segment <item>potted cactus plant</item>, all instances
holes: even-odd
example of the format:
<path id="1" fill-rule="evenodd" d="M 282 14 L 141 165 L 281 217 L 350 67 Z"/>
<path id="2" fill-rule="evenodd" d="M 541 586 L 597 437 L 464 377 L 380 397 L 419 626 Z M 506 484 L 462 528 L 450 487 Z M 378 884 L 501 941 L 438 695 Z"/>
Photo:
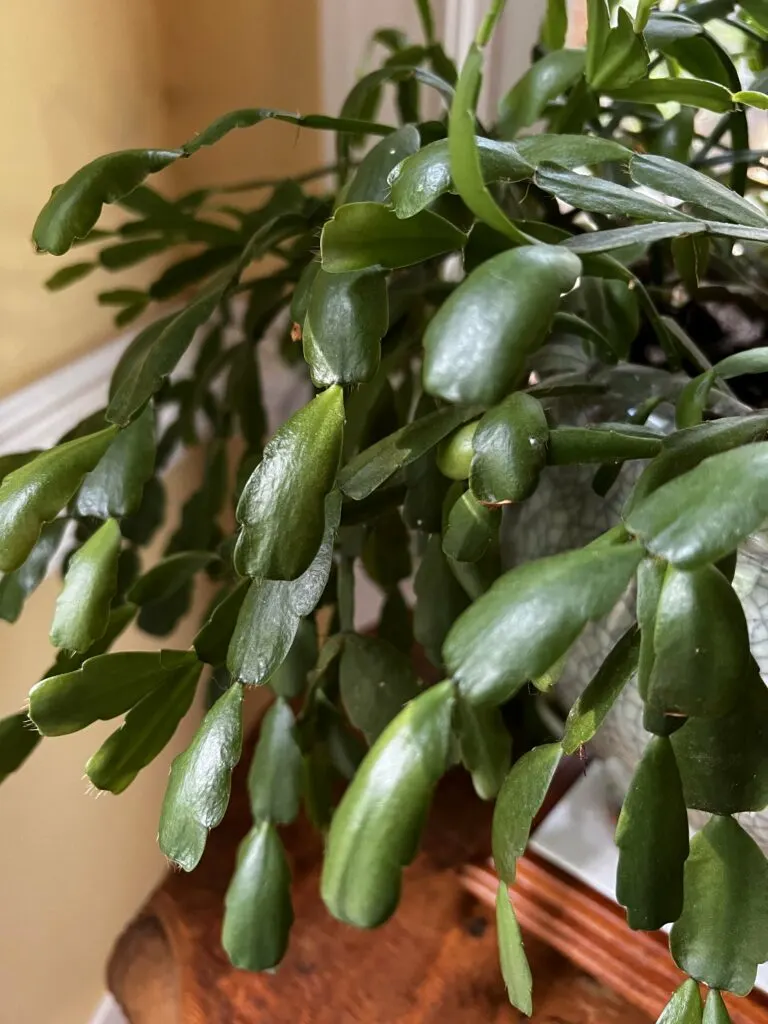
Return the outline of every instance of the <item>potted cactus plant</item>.
<path id="1" fill-rule="evenodd" d="M 768 517 L 768 422 L 760 376 L 768 370 L 768 349 L 758 346 L 768 317 L 766 177 L 752 132 L 765 126 L 768 17 L 764 0 L 621 5 L 589 0 L 586 46 L 566 49 L 566 4 L 551 0 L 532 66 L 507 92 L 492 126 L 476 117 L 485 53 L 505 3 L 494 0 L 459 71 L 437 41 L 428 3 L 419 0 L 424 42 L 384 30 L 385 62 L 354 85 L 338 117 L 246 108 L 226 114 L 175 150 L 126 150 L 97 158 L 52 192 L 33 229 L 36 247 L 46 253 L 96 252 L 54 274 L 52 288 L 75 281 L 97 263 L 115 271 L 163 250 L 172 258 L 148 291 L 124 287 L 100 294 L 122 325 L 171 300 L 137 332 L 115 368 L 108 405 L 48 451 L 7 456 L 0 467 L 0 614 L 12 621 L 63 543 L 74 536 L 50 635 L 57 652 L 50 671 L 31 688 L 28 710 L 0 722 L 0 775 L 16 770 L 40 742 L 104 719 L 124 719 L 85 767 L 93 786 L 119 794 L 166 745 L 207 673 L 210 706 L 190 747 L 173 762 L 159 828 L 160 849 L 182 869 L 193 870 L 226 810 L 232 769 L 241 756 L 243 693 L 267 685 L 274 693 L 248 775 L 254 826 L 243 842 L 226 901 L 222 943 L 235 965 L 255 970 L 274 967 L 286 951 L 292 919 L 290 877 L 278 830 L 304 808 L 326 837 L 322 893 L 330 913 L 356 927 L 375 927 L 392 914 L 435 785 L 453 763 L 465 764 L 480 798 L 496 800 L 493 835 L 501 964 L 512 1003 L 531 1013 L 531 977 L 507 889 L 561 757 L 591 742 L 622 694 L 635 688 L 650 739 L 639 757 L 618 823 L 619 895 L 634 929 L 671 927 L 671 953 L 691 979 L 672 996 L 664 1021 L 727 1021 L 721 991 L 747 995 L 768 952 L 768 861 L 736 816 L 768 806 L 768 694 L 761 678 L 761 649 L 734 584 L 734 566 Z M 237 129 L 253 129 L 267 118 L 337 135 L 335 174 L 252 187 L 256 201 L 233 207 L 216 188 L 168 200 L 147 179 Z M 569 651 L 602 623 L 594 676 L 570 709 L 564 733 L 512 759 L 509 724 L 563 673 Z M 163 519 L 162 470 L 174 449 L 204 444 L 206 472 L 160 562 L 144 571 L 137 556 Z M 277 334 L 284 357 L 311 381 L 315 395 L 268 439 L 263 411 L 259 348 Z M 190 650 L 111 654 L 110 645 L 130 621 L 162 638 L 187 610 L 194 577 L 205 571 L 220 587 Z M 385 598 L 375 636 L 355 633 L 355 569 L 359 562 Z M 445 680 L 433 686 L 417 680 L 409 656 L 415 638 Z M 379 96 L 392 84 L 401 124 L 376 121 Z M 444 117 L 425 121 L 419 105 L 427 89 L 443 98 Z M 225 456 L 232 439 L 243 442 L 236 482 L 228 481 Z M 96 227 L 106 202 L 127 214 L 115 230 Z M 688 809 L 712 815 L 689 843 Z M 191 373 L 174 372 L 195 338 L 199 343 Z M 415 571 L 415 605 L 410 613 L 401 585 Z M 238 526 L 227 536 L 222 515 L 234 502 Z M 340 804 L 333 807 L 334 777 L 349 780 Z M 587 524 L 571 499 L 574 494 L 595 509 Z"/>

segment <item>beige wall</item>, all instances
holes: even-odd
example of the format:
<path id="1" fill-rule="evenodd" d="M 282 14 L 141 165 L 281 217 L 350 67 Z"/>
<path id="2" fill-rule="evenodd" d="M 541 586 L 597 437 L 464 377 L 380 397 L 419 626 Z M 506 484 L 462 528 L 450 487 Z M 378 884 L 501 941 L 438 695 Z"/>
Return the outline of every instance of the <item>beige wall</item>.
<path id="1" fill-rule="evenodd" d="M 51 295 L 41 290 L 41 283 L 66 261 L 88 258 L 84 249 L 60 260 L 34 255 L 29 239 L 34 219 L 53 186 L 96 155 L 123 147 L 176 145 L 215 116 L 233 107 L 274 105 L 304 111 L 316 110 L 318 89 L 315 0 L 115 0 L 1 0 L 0 9 L 0 252 L 0 395 L 6 394 L 110 337 L 111 315 L 95 307 L 93 296 L 118 279 L 104 273 L 94 274 L 70 290 Z M 210 180 L 227 181 L 306 168 L 318 160 L 319 140 L 315 134 L 275 124 L 240 133 L 158 178 L 170 189 L 193 187 Z M 142 284 L 141 270 L 126 284 Z"/>
<path id="2" fill-rule="evenodd" d="M 1 0 L 0 9 L 0 314 L 0 396 L 16 389 L 115 334 L 109 318 L 95 307 L 92 296 L 115 278 L 92 276 L 70 291 L 49 295 L 39 285 L 66 260 L 34 256 L 28 239 L 34 219 L 52 186 L 101 152 L 132 146 L 177 144 L 221 112 L 236 106 L 272 105 L 310 112 L 318 107 L 315 0 L 108 0 Z M 121 797 L 87 795 L 82 766 L 116 723 L 104 723 L 77 735 L 43 742 L 23 769 L 0 786 L 0 1024 L 87 1024 L 104 989 L 104 964 L 113 940 L 163 874 L 166 865 L 154 842 L 170 758 L 187 744 L 196 721 L 193 713 L 165 752 Z M 314 165 L 320 155 L 318 136 L 282 125 L 266 125 L 249 132 L 238 132 L 218 149 L 202 153 L 165 179 L 171 191 L 204 183 L 285 174 Z M 16 711 L 53 656 L 46 637 L 59 581 L 49 579 L 32 598 L 15 628 L 0 622 L 0 716 Z M 176 507 L 195 482 L 188 466 L 175 469 L 172 484 Z M 123 649 L 155 648 L 153 639 L 129 632 L 119 643 Z M 169 644 L 188 647 L 194 629 L 189 624 Z M 206 596 L 199 594 L 198 614 Z"/>

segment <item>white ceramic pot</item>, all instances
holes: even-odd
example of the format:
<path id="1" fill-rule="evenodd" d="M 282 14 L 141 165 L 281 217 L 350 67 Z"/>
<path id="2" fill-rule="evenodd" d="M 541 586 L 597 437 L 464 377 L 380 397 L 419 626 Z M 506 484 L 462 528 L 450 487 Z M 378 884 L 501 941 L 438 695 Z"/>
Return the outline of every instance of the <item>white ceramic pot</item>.
<path id="1" fill-rule="evenodd" d="M 505 558 L 512 565 L 583 546 L 620 521 L 622 506 L 643 465 L 627 463 L 606 499 L 595 494 L 591 485 L 596 467 L 563 467 L 546 469 L 535 496 L 511 510 L 505 520 L 504 535 Z M 643 705 L 634 681 L 624 690 L 593 742 L 593 751 L 608 763 L 617 802 L 621 800 L 650 735 L 643 729 Z M 562 710 L 566 712 L 594 675 L 610 649 L 635 620 L 635 595 L 633 587 L 605 620 L 588 627 L 571 650 L 554 695 Z M 753 653 L 760 666 L 764 681 L 768 676 L 768 541 L 760 535 L 750 538 L 739 552 L 733 585 L 745 610 Z M 742 823 L 768 854 L 768 810 L 739 816 Z M 702 825 L 708 816 L 694 811 L 691 816 L 692 825 Z"/>

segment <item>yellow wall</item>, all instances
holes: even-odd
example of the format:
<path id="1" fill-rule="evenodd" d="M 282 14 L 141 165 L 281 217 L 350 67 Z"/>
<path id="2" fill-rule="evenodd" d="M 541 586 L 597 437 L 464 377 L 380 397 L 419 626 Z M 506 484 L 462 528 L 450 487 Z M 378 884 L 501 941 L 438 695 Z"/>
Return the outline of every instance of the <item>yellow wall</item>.
<path id="1" fill-rule="evenodd" d="M 8 393 L 108 338 L 112 331 L 110 314 L 94 305 L 96 292 L 116 285 L 117 278 L 100 271 L 63 293 L 42 292 L 40 284 L 66 261 L 87 258 L 84 248 L 62 259 L 34 255 L 29 239 L 34 219 L 53 186 L 96 155 L 125 147 L 177 145 L 216 116 L 234 107 L 275 105 L 308 112 L 318 105 L 316 4 L 310 0 L 111 0 L 1 0 L 0 9 L 0 261 L 0 395 Z M 272 123 L 236 135 L 155 179 L 171 191 L 213 181 L 231 181 L 306 168 L 318 160 L 319 140 L 315 134 Z M 140 270 L 126 284 L 143 283 Z"/>

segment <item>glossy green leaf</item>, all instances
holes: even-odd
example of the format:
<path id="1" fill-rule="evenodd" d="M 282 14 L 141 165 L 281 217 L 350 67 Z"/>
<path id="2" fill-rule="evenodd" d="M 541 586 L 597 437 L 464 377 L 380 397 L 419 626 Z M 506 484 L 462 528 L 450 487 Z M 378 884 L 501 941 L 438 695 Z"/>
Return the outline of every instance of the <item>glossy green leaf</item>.
<path id="1" fill-rule="evenodd" d="M 201 661 L 214 666 L 222 665 L 226 660 L 228 647 L 235 628 L 239 612 L 250 586 L 250 581 L 246 579 L 242 581 L 214 607 L 209 617 L 194 639 L 194 648 Z"/>
<path id="2" fill-rule="evenodd" d="M 173 761 L 162 809 L 158 837 L 159 848 L 172 861 L 187 872 L 193 870 L 202 858 L 209 830 L 221 823 L 229 801 L 232 770 L 241 757 L 243 733 L 242 709 L 243 688 L 235 683 L 223 694 L 206 715 L 190 746 Z"/>
<path id="3" fill-rule="evenodd" d="M 294 323 L 303 324 L 308 308 L 315 280 L 320 272 L 321 266 L 318 259 L 312 259 L 304 268 L 297 282 L 291 297 L 290 310 L 291 319 Z"/>
<path id="4" fill-rule="evenodd" d="M 41 737 L 26 713 L 22 712 L 0 719 L 0 783 L 21 767 L 40 742 Z"/>
<path id="5" fill-rule="evenodd" d="M 172 241 L 167 237 L 155 238 L 138 239 L 122 242 L 102 248 L 99 254 L 99 263 L 106 269 L 112 272 L 121 271 L 132 267 L 169 249 Z"/>
<path id="6" fill-rule="evenodd" d="M 619 851 L 617 878 L 617 900 L 626 908 L 629 926 L 634 929 L 653 931 L 678 918 L 683 908 L 683 868 L 689 851 L 687 815 L 680 778 L 673 750 L 669 738 L 657 736 L 649 743 L 637 768 L 622 806 L 616 832 L 616 841 Z"/>
<path id="7" fill-rule="evenodd" d="M 615 424 L 607 423 L 592 427 L 559 427 L 551 431 L 548 438 L 547 459 L 553 465 L 565 465 L 653 458 L 661 451 L 663 438 L 651 430 L 632 424 Z"/>
<path id="8" fill-rule="evenodd" d="M 376 519 L 367 529 L 361 554 L 363 565 L 368 576 L 384 590 L 396 586 L 402 580 L 409 578 L 411 574 L 410 537 L 399 511 L 395 509 L 391 509 Z"/>
<path id="9" fill-rule="evenodd" d="M 96 268 L 97 264 L 92 262 L 78 262 L 80 263 L 71 264 L 60 269 L 45 281 L 45 287 L 50 291 L 59 291 L 82 279 L 87 276 Z"/>
<path id="10" fill-rule="evenodd" d="M 116 428 L 111 427 L 97 433 L 61 444 L 41 454 L 6 476 L 0 485 L 0 571 L 10 572 L 18 568 L 24 563 L 37 541 L 43 524 L 52 521 L 73 496 L 85 474 L 97 464 L 115 437 Z"/>
<path id="11" fill-rule="evenodd" d="M 206 551 L 192 551 L 171 555 L 158 562 L 135 582 L 128 592 L 128 599 L 139 607 L 167 599 L 176 591 L 187 584 L 196 574 L 209 566 L 216 556 Z"/>
<path id="12" fill-rule="evenodd" d="M 491 547 L 498 544 L 499 529 L 501 522 L 501 510 L 480 503 L 471 491 L 466 491 L 454 504 L 449 514 L 447 527 L 443 536 L 443 552 L 450 558 L 464 562 L 476 562 L 483 558 Z"/>
<path id="13" fill-rule="evenodd" d="M 469 604 L 467 595 L 457 580 L 442 549 L 440 535 L 432 534 L 428 540 L 414 582 L 416 598 L 413 620 L 414 637 L 423 648 L 433 665 L 441 668 L 443 661 L 442 648 L 450 629 Z"/>
<path id="14" fill-rule="evenodd" d="M 473 453 L 470 470 L 470 489 L 479 502 L 490 504 L 518 502 L 530 497 L 537 487 L 540 474 L 547 460 L 547 448 L 550 432 L 543 406 L 536 398 L 523 392 L 516 392 L 509 396 L 482 417 L 472 438 Z"/>
<path id="15" fill-rule="evenodd" d="M 227 113 L 216 119 L 202 131 L 184 144 L 183 153 L 189 156 L 207 146 L 214 145 L 233 130 L 253 127 L 265 121 L 276 120 L 302 127 L 359 134 L 390 135 L 395 129 L 390 126 L 353 118 L 336 118 L 323 115 L 300 115 L 286 111 L 267 108 L 242 108 Z"/>
<path id="16" fill-rule="evenodd" d="M 333 818 L 327 842 L 321 882 L 322 897 L 330 912 L 341 921 L 368 928 L 377 926 L 391 916 L 399 900 L 402 868 L 414 858 L 434 787 L 448 766 L 454 694 L 451 682 L 444 682 L 426 691 L 408 705 L 386 729 L 369 752 L 347 790 Z"/>
<path id="17" fill-rule="evenodd" d="M 301 576 L 292 581 L 257 579 L 252 582 L 240 609 L 227 653 L 227 666 L 234 679 L 253 685 L 260 685 L 269 681 L 289 654 L 300 626 L 301 619 L 312 612 L 320 599 L 327 584 L 331 569 L 334 543 L 339 521 L 341 504 L 338 492 L 334 492 L 325 500 L 324 531 L 321 543 L 311 564 Z"/>
<path id="18" fill-rule="evenodd" d="M 654 641 L 654 662 L 643 700 L 659 714 L 718 718 L 730 711 L 740 699 L 741 687 L 749 656 L 749 638 L 746 620 L 740 601 L 725 576 L 711 564 L 684 573 L 671 566 L 667 568 L 655 616 Z"/>
<path id="19" fill-rule="evenodd" d="M 612 27 L 610 9 L 607 0 L 587 0 L 588 21 L 586 65 L 586 80 L 594 90 L 625 88 L 645 76 L 648 65 L 648 55 L 642 36 L 636 34 L 631 16 L 619 6 L 617 23 Z"/>
<path id="20" fill-rule="evenodd" d="M 117 435 L 95 468 L 86 475 L 75 499 L 75 508 L 79 516 L 106 519 L 113 517 L 118 518 L 135 513 L 139 508 L 145 484 L 154 473 L 156 449 L 155 438 L 155 418 L 153 408 L 149 405 L 135 421 Z"/>
<path id="21" fill-rule="evenodd" d="M 343 493 L 354 500 L 359 501 L 369 496 L 399 470 L 408 466 L 437 446 L 443 439 L 463 423 L 477 415 L 477 409 L 445 407 L 421 417 L 354 456 L 343 468 L 339 474 L 338 483 Z"/>
<path id="22" fill-rule="evenodd" d="M 366 154 L 356 171 L 344 195 L 343 202 L 349 204 L 368 202 L 379 204 L 386 202 L 389 196 L 388 178 L 393 169 L 409 156 L 418 152 L 421 142 L 417 127 L 412 125 L 405 125 L 381 141 Z"/>
<path id="23" fill-rule="evenodd" d="M 657 105 L 670 102 L 676 102 L 682 105 L 705 109 L 718 113 L 725 113 L 733 109 L 733 99 L 728 89 L 718 83 L 692 78 L 648 78 L 634 83 L 627 88 L 608 87 L 604 91 L 615 100 L 635 103 Z"/>
<path id="24" fill-rule="evenodd" d="M 166 673 L 161 685 L 142 698 L 128 713 L 122 726 L 108 738 L 86 764 L 85 772 L 90 781 L 98 789 L 120 794 L 132 783 L 140 771 L 157 757 L 173 736 L 181 720 L 188 711 L 194 698 L 202 666 L 191 659 Z"/>
<path id="25" fill-rule="evenodd" d="M 527 846 L 533 821 L 542 806 L 562 756 L 561 744 L 553 743 L 533 748 L 517 761 L 503 783 L 496 802 L 493 819 L 492 838 L 493 857 L 496 870 L 501 880 L 510 886 L 515 880 L 517 859 L 523 855 Z"/>
<path id="26" fill-rule="evenodd" d="M 571 88 L 584 74 L 586 63 L 586 51 L 579 49 L 557 49 L 535 62 L 509 92 L 501 100 L 499 106 L 499 132 L 503 138 L 514 138 L 522 128 L 528 127 L 540 120 L 549 104 Z"/>
<path id="27" fill-rule="evenodd" d="M 118 560 L 122 539 L 117 521 L 109 518 L 75 553 L 69 562 L 63 588 L 57 600 L 50 636 L 53 645 L 70 651 L 85 651 L 105 633 L 108 624 L 110 605 L 116 591 L 117 583 Z"/>
<path id="28" fill-rule="evenodd" d="M 636 244 L 649 245 L 662 240 L 688 237 L 704 233 L 708 226 L 702 222 L 698 223 L 691 221 L 670 221 L 657 223 L 640 224 L 627 227 L 587 232 L 567 239 L 563 244 L 568 250 L 578 255 L 588 255 L 594 253 L 608 252 Z"/>
<path id="29" fill-rule="evenodd" d="M 634 189 L 598 177 L 562 170 L 547 168 L 536 171 L 535 180 L 537 185 L 578 209 L 601 213 L 612 216 L 641 218 L 654 221 L 672 221 L 691 220 L 690 216 L 675 207 L 668 206 Z"/>
<path id="30" fill-rule="evenodd" d="M 675 991 L 658 1020 L 656 1024 L 702 1024 L 702 1006 L 699 988 L 695 981 L 689 979 Z"/>
<path id="31" fill-rule="evenodd" d="M 315 398 L 280 427 L 265 448 L 263 459 L 249 479 L 238 502 L 237 517 L 241 530 L 235 552 L 235 564 L 239 574 L 276 580 L 294 580 L 307 570 L 316 554 L 323 538 L 325 498 L 334 485 L 341 453 L 344 418 L 343 392 L 339 386 L 333 386 Z"/>
<path id="32" fill-rule="evenodd" d="M 16 622 L 22 612 L 26 599 L 40 584 L 47 574 L 52 560 L 58 549 L 66 527 L 66 520 L 62 518 L 44 525 L 37 541 L 24 563 L 17 569 L 12 572 L 4 574 L 0 580 L 0 619 L 10 623 Z"/>
<path id="33" fill-rule="evenodd" d="M 711 989 L 708 993 L 706 1001 L 702 1020 L 702 1024 L 732 1024 L 731 1019 L 720 992 L 715 989 Z"/>
<path id="34" fill-rule="evenodd" d="M 558 555 L 522 565 L 505 574 L 458 619 L 447 637 L 443 649 L 443 657 L 462 694 L 472 703 L 503 703 L 529 680 L 542 676 L 568 649 L 588 622 L 603 618 L 616 603 L 632 578 L 642 556 L 642 548 L 635 544 L 595 546 Z"/>
<path id="35" fill-rule="evenodd" d="M 379 366 L 381 341 L 390 325 L 386 279 L 382 274 L 369 272 L 332 274 L 321 268 L 315 275 L 302 334 L 304 358 L 309 367 L 313 382 L 319 387 L 334 384 L 357 384 L 372 380 Z"/>
<path id="36" fill-rule="evenodd" d="M 502 974 L 510 1003 L 527 1016 L 532 1016 L 532 976 L 525 952 L 521 933 L 506 884 L 502 882 L 498 885 L 496 901 L 496 917 L 499 954 Z"/>
<path id="37" fill-rule="evenodd" d="M 256 823 L 238 848 L 235 870 L 226 893 L 222 938 L 222 944 L 232 965 L 247 971 L 265 971 L 278 965 L 286 951 L 293 918 L 290 870 L 282 843 L 273 825 L 266 821 Z"/>
<path id="38" fill-rule="evenodd" d="M 317 631 L 313 619 L 302 619 L 293 643 L 285 659 L 269 680 L 270 687 L 278 697 L 289 699 L 302 695 L 306 689 L 309 675 L 317 662 L 318 652 Z"/>
<path id="39" fill-rule="evenodd" d="M 128 603 L 124 603 L 111 609 L 107 629 L 101 638 L 97 641 L 85 652 L 79 653 L 63 651 L 59 651 L 53 664 L 45 674 L 45 677 L 64 674 L 79 669 L 87 659 L 106 653 L 117 639 L 134 619 L 136 612 L 136 607 Z"/>
<path id="40" fill-rule="evenodd" d="M 350 722 L 364 734 L 369 744 L 373 743 L 409 701 L 418 694 L 418 683 L 409 657 L 379 638 L 353 634 L 346 637 L 339 666 L 339 685 L 342 702 Z"/>
<path id="41" fill-rule="evenodd" d="M 739 90 L 733 94 L 733 101 L 762 110 L 768 110 L 768 93 L 751 90 Z"/>
<path id="42" fill-rule="evenodd" d="M 303 763 L 301 750 L 298 745 L 295 732 L 295 719 L 290 707 L 283 699 L 278 698 L 266 714 L 261 724 L 258 743 L 249 769 L 248 784 L 252 814 L 255 822 L 264 820 L 278 824 L 288 824 L 298 816 L 300 804 Z"/>
<path id="43" fill-rule="evenodd" d="M 647 497 L 667 482 L 690 471 L 711 456 L 764 439 L 768 436 L 768 416 L 762 414 L 742 417 L 726 418 L 678 431 L 664 440 L 662 451 L 646 468 L 628 499 L 624 511 L 626 515 Z"/>
<path id="44" fill-rule="evenodd" d="M 768 516 L 768 488 L 762 485 L 768 480 L 768 443 L 762 442 L 713 455 L 688 472 L 666 483 L 634 506 L 626 519 L 628 529 L 640 538 L 649 551 L 683 569 L 693 569 L 719 560 L 736 548 L 751 533 L 758 529 Z"/>
<path id="45" fill-rule="evenodd" d="M 625 633 L 607 656 L 593 678 L 571 708 L 566 723 L 562 744 L 565 754 L 573 754 L 594 737 L 626 685 L 630 682 L 637 669 L 640 644 L 640 635 L 634 627 Z"/>
<path id="46" fill-rule="evenodd" d="M 346 204 L 337 209 L 332 219 L 325 224 L 321 238 L 321 252 L 323 269 L 332 274 L 347 273 L 373 268 L 396 269 L 411 266 L 465 247 L 467 235 L 441 216 L 428 210 L 422 210 L 409 219 L 400 219 L 392 209 L 380 203 L 359 202 Z"/>
<path id="47" fill-rule="evenodd" d="M 545 338 L 561 296 L 572 288 L 581 273 L 581 264 L 577 257 L 557 246 L 538 245 L 509 250 L 493 257 L 469 275 L 444 303 L 430 323 L 424 337 L 425 350 L 423 376 L 425 391 L 448 402 L 492 405 L 501 400 L 522 377 L 529 359 Z"/>
<path id="48" fill-rule="evenodd" d="M 483 51 L 479 44 L 475 43 L 470 46 L 469 52 L 462 67 L 450 112 L 448 137 L 451 178 L 459 195 L 476 217 L 518 244 L 527 240 L 527 236 L 515 226 L 502 210 L 486 187 L 479 151 L 475 139 L 476 107 L 482 85 Z"/>
<path id="49" fill-rule="evenodd" d="M 530 176 L 543 162 L 569 168 L 628 159 L 632 152 L 616 142 L 591 136 L 542 134 L 522 138 L 510 143 L 479 137 L 475 138 L 483 178 L 486 183 L 501 181 L 519 181 Z M 413 217 L 447 192 L 456 190 L 451 176 L 448 140 L 439 140 L 426 146 L 397 166 L 390 174 L 391 195 L 390 200 L 398 217 L 404 218 Z"/>
<path id="50" fill-rule="evenodd" d="M 630 175 L 636 183 L 704 208 L 713 220 L 716 213 L 726 220 L 757 227 L 767 227 L 768 216 L 755 204 L 748 201 L 721 183 L 689 166 L 662 156 L 646 155 L 634 155 L 629 162 Z"/>
<path id="51" fill-rule="evenodd" d="M 78 731 L 99 720 L 109 720 L 129 711 L 151 692 L 164 686 L 167 679 L 179 670 L 197 663 L 194 652 L 157 651 L 153 652 L 123 652 L 102 654 L 89 658 L 76 670 L 44 678 L 33 687 L 29 695 L 29 716 L 42 735 L 57 736 Z"/>
<path id="52" fill-rule="evenodd" d="M 768 860 L 752 838 L 732 818 L 715 817 L 694 837 L 685 869 L 685 899 L 682 914 L 673 926 L 669 947 L 678 966 L 693 978 L 719 990 L 726 990 L 742 996 L 747 995 L 754 985 L 757 967 L 768 959 Z"/>
<path id="53" fill-rule="evenodd" d="M 158 390 L 189 347 L 196 331 L 210 318 L 220 301 L 223 289 L 219 285 L 205 292 L 178 314 L 151 325 L 137 336 L 123 355 L 113 377 L 111 397 L 107 410 L 107 420 L 125 427 L 135 415 Z"/>
<path id="54" fill-rule="evenodd" d="M 488 707 L 475 707 L 460 699 L 457 705 L 457 730 L 462 761 L 471 775 L 476 794 L 483 800 L 493 800 L 497 795 L 509 771 L 512 751 L 512 739 L 499 709 Z"/>
<path id="55" fill-rule="evenodd" d="M 742 375 L 768 373 L 768 347 L 760 347 L 735 353 L 717 362 L 712 368 L 717 377 L 724 379 L 730 379 Z"/>
<path id="56" fill-rule="evenodd" d="M 739 701 L 731 712 L 718 719 L 691 718 L 673 735 L 672 740 L 683 784 L 687 807 L 719 814 L 731 814 L 743 811 L 759 811 L 768 806 L 768 693 L 755 662 L 751 660 L 740 686 Z"/>
<path id="57" fill-rule="evenodd" d="M 64 183 L 53 189 L 51 196 L 39 214 L 33 230 L 33 241 L 37 250 L 59 255 L 65 253 L 77 240 L 86 237 L 98 220 L 103 204 L 116 202 L 141 184 L 148 175 L 164 169 L 184 154 L 178 150 L 136 150 L 121 151 L 100 157 L 83 167 Z"/>

